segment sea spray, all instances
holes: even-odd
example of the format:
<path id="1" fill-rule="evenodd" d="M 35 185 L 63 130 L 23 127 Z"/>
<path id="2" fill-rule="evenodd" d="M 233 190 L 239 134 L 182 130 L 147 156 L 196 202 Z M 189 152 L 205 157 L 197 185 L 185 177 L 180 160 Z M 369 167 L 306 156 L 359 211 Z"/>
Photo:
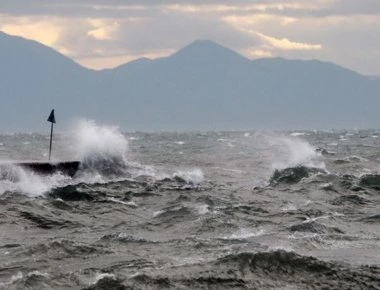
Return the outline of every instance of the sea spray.
<path id="1" fill-rule="evenodd" d="M 127 173 L 127 169 L 128 165 L 127 158 L 128 142 L 124 135 L 119 131 L 118 127 L 104 126 L 98 126 L 94 121 L 88 120 L 81 120 L 73 130 L 74 142 L 76 151 L 76 155 L 81 162 L 81 169 L 80 173 L 93 174 L 99 174 L 102 176 L 120 176 Z"/>
<path id="2" fill-rule="evenodd" d="M 125 137 L 119 131 L 117 127 L 99 126 L 93 121 L 83 120 L 73 126 L 70 131 L 63 135 L 63 144 L 56 144 L 63 149 L 70 148 L 75 152 L 65 152 L 65 159 L 70 160 L 75 159 L 81 162 L 80 170 L 73 179 L 58 172 L 51 175 L 40 175 L 30 170 L 9 163 L 0 167 L 0 196 L 6 192 L 17 192 L 28 195 L 33 197 L 42 195 L 48 192 L 53 188 L 81 182 L 91 183 L 98 182 L 105 182 L 115 176 L 121 177 L 127 175 L 127 157 L 128 143 Z"/>
<path id="3" fill-rule="evenodd" d="M 204 175 L 201 169 L 197 168 L 193 169 L 187 170 L 182 170 L 178 171 L 173 174 L 173 178 L 183 181 L 189 184 L 195 185 L 199 185 L 204 179 Z"/>
<path id="4" fill-rule="evenodd" d="M 36 196 L 45 195 L 55 188 L 62 188 L 71 185 L 75 186 L 81 183 L 89 184 L 100 183 L 107 183 L 111 181 L 118 181 L 126 179 L 133 179 L 144 176 L 144 180 L 161 180 L 165 178 L 171 178 L 178 179 L 187 184 L 192 185 L 198 185 L 202 182 L 204 177 L 203 172 L 199 169 L 173 170 L 159 170 L 151 165 L 142 165 L 136 161 L 129 161 L 127 157 L 128 155 L 128 139 L 119 131 L 118 127 L 106 126 L 101 126 L 90 120 L 81 120 L 68 131 L 58 136 L 56 145 L 57 151 L 57 155 L 61 155 L 60 160 L 76 160 L 80 162 L 79 169 L 73 178 L 64 175 L 58 172 L 51 175 L 40 175 L 33 171 L 10 164 L 7 168 L 0 168 L 0 196 L 6 192 L 17 192 L 31 196 Z"/>
<path id="5" fill-rule="evenodd" d="M 35 173 L 27 169 L 20 167 L 16 165 L 8 164 L 9 165 L 0 167 L 0 196 L 7 192 L 18 192 L 33 197 L 39 196 L 45 193 L 54 187 L 60 186 L 67 183 L 71 181 L 71 178 L 58 173 L 51 175 L 43 176 Z"/>
<path id="6" fill-rule="evenodd" d="M 289 136 L 281 135 L 268 134 L 260 136 L 262 141 L 270 150 L 271 154 L 268 161 L 271 165 L 272 169 L 282 169 L 290 167 L 299 166 L 315 167 L 316 168 L 325 169 L 325 164 L 321 159 L 321 155 L 316 152 L 315 148 L 306 141 L 296 136 Z"/>
<path id="7" fill-rule="evenodd" d="M 112 156 L 117 156 L 122 159 L 126 160 L 126 154 L 128 147 L 128 142 L 124 135 L 120 132 L 118 127 L 114 126 L 100 126 L 96 124 L 94 120 L 81 120 L 76 126 L 73 130 L 74 140 L 77 149 L 77 153 L 80 157 L 84 158 L 92 154 L 100 154 Z"/>

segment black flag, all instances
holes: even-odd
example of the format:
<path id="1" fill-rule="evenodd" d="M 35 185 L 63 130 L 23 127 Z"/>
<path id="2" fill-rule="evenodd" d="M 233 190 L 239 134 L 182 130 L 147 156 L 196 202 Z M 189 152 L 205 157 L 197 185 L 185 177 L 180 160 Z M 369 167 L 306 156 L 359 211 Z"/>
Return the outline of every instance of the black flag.
<path id="1" fill-rule="evenodd" d="M 55 124 L 56 123 L 54 113 L 54 109 L 53 109 L 50 114 L 47 121 Z"/>

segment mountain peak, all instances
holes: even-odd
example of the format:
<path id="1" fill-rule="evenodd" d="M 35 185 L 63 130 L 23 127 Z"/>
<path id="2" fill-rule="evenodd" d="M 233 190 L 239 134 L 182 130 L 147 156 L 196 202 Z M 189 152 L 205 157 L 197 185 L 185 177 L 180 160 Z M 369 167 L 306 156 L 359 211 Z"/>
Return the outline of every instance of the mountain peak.
<path id="1" fill-rule="evenodd" d="M 242 60 L 246 61 L 247 59 L 242 56 L 231 49 L 230 49 L 210 40 L 200 40 L 196 40 L 181 49 L 172 56 L 178 58 L 182 58 L 189 59 L 187 58 L 196 59 L 212 59 L 217 60 L 215 59 L 232 60 Z"/>
<path id="2" fill-rule="evenodd" d="M 196 40 L 195 40 L 186 46 L 187 47 L 217 47 L 224 48 L 223 46 L 211 40 L 205 39 L 198 39 Z"/>

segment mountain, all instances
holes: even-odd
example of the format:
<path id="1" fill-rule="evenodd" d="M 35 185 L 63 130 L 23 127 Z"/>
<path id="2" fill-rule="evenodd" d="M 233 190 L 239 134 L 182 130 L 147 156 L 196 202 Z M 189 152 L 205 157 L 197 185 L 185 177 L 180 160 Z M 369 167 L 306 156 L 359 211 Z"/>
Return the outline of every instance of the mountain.
<path id="1" fill-rule="evenodd" d="M 196 130 L 265 129 L 377 127 L 380 121 L 377 109 L 379 104 L 380 80 L 364 76 L 331 63 L 315 60 L 305 61 L 276 58 L 249 60 L 229 49 L 207 40 L 198 40 L 168 57 L 153 60 L 139 59 L 112 69 L 97 71 L 86 69 L 50 48 L 36 42 L 0 33 L 0 132 L 11 131 L 40 131 L 44 129 L 43 121 L 51 108 L 56 108 L 57 122 L 63 126 L 74 118 L 83 117 L 118 125 L 124 130 L 132 131 Z"/>
<path id="2" fill-rule="evenodd" d="M 71 114 L 74 112 L 83 113 L 74 106 L 85 103 L 88 96 L 89 89 L 96 81 L 97 73 L 84 68 L 73 61 L 52 49 L 34 41 L 28 40 L 18 37 L 10 36 L 0 32 L 0 83 L 1 119 L 0 131 L 27 130 L 35 130 L 41 127 L 41 119 L 45 119 L 46 115 L 41 112 L 48 112 L 52 107 L 56 107 L 61 114 Z M 75 102 L 68 103 L 66 100 L 75 100 Z"/>

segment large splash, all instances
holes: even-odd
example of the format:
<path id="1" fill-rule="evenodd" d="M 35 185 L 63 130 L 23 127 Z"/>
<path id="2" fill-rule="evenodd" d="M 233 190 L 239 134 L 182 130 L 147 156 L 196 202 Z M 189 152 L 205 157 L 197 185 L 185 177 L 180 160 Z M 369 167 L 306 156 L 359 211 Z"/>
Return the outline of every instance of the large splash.
<path id="1" fill-rule="evenodd" d="M 6 166 L 0 166 L 0 196 L 7 192 L 15 192 L 25 194 L 33 197 L 43 195 L 49 192 L 54 188 L 83 183 L 89 184 L 100 183 L 107 183 L 111 181 L 119 181 L 127 179 L 133 179 L 139 177 L 145 180 L 162 180 L 166 178 L 178 180 L 192 186 L 197 186 L 204 181 L 204 176 L 202 170 L 195 168 L 178 170 L 174 168 L 173 171 L 169 169 L 159 170 L 152 166 L 146 165 L 142 165 L 136 162 L 129 162 L 128 157 L 129 152 L 127 137 L 119 131 L 118 127 L 110 126 L 101 126 L 90 120 L 81 120 L 66 132 L 57 136 L 55 146 L 56 153 L 59 161 L 79 161 L 80 163 L 78 170 L 73 178 L 59 173 L 48 175 L 42 175 L 22 167 L 16 165 L 11 162 Z M 35 144 L 35 150 L 37 150 L 46 143 L 44 138 L 41 142 Z"/>
<path id="2" fill-rule="evenodd" d="M 117 157 L 125 161 L 126 161 L 126 155 L 128 147 L 128 142 L 122 133 L 120 132 L 118 127 L 114 126 L 100 126 L 95 123 L 95 121 L 89 120 L 81 120 L 72 130 L 72 134 L 74 137 L 74 143 L 76 144 L 77 156 L 82 160 L 83 160 L 93 155 L 108 157 Z"/>
<path id="3" fill-rule="evenodd" d="M 6 192 L 17 192 L 33 196 L 39 196 L 58 186 L 63 186 L 80 182 L 92 183 L 95 182 L 104 182 L 116 177 L 122 178 L 129 177 L 127 160 L 128 142 L 122 133 L 115 127 L 97 125 L 94 121 L 82 120 L 65 133 L 64 144 L 55 144 L 64 148 L 70 147 L 72 152 L 68 153 L 65 158 L 69 160 L 77 160 L 81 162 L 80 168 L 74 179 L 59 173 L 47 176 L 43 176 L 24 168 L 14 165 L 10 163 L 0 167 L 0 196 Z"/>
<path id="4" fill-rule="evenodd" d="M 59 173 L 52 175 L 46 176 L 42 176 L 24 168 L 20 167 L 16 165 L 8 164 L 0 167 L 0 196 L 8 192 L 17 192 L 21 193 L 26 194 L 32 197 L 38 196 L 46 192 L 52 188 L 58 186 L 62 185 L 66 183 L 72 179 Z"/>
<path id="5" fill-rule="evenodd" d="M 301 166 L 312 167 L 316 168 L 325 169 L 325 163 L 321 159 L 321 155 L 317 153 L 315 148 L 306 141 L 296 136 L 277 135 L 271 134 L 266 134 L 259 137 L 262 139 L 265 145 L 270 148 L 269 152 L 271 152 L 268 162 L 271 164 L 272 170 L 277 169 L 282 169 L 290 167 Z"/>
<path id="6" fill-rule="evenodd" d="M 89 178 L 89 175 L 101 177 L 111 177 L 120 176 L 127 174 L 128 166 L 127 158 L 128 142 L 124 135 L 119 131 L 118 127 L 106 126 L 99 126 L 94 121 L 82 120 L 74 128 L 72 133 L 75 153 L 74 154 L 81 162 L 79 174 L 85 175 Z"/>
<path id="7" fill-rule="evenodd" d="M 58 173 L 53 175 L 43 176 L 24 168 L 10 164 L 5 167 L 0 167 L 0 196 L 7 192 L 17 192 L 33 196 L 40 196 L 52 190 L 53 188 L 82 183 L 90 184 L 97 183 L 106 183 L 110 181 L 117 181 L 144 176 L 146 178 L 156 180 L 161 180 L 165 178 L 171 178 L 180 180 L 190 185 L 199 185 L 204 179 L 203 172 L 199 169 L 195 169 L 176 171 L 171 175 L 162 171 L 158 172 L 153 166 L 142 165 L 128 160 L 128 142 L 126 137 L 119 131 L 118 127 L 110 126 L 101 126 L 90 120 L 81 120 L 60 138 L 60 144 L 56 144 L 58 149 L 60 148 L 66 152 L 60 160 L 75 160 L 80 161 L 79 169 L 73 178 Z"/>
<path id="8" fill-rule="evenodd" d="M 193 168 L 195 169 L 186 170 L 182 170 L 178 171 L 173 174 L 173 178 L 176 179 L 180 180 L 192 185 L 198 185 L 203 182 L 204 178 L 204 175 L 202 170 L 198 168 Z"/>

